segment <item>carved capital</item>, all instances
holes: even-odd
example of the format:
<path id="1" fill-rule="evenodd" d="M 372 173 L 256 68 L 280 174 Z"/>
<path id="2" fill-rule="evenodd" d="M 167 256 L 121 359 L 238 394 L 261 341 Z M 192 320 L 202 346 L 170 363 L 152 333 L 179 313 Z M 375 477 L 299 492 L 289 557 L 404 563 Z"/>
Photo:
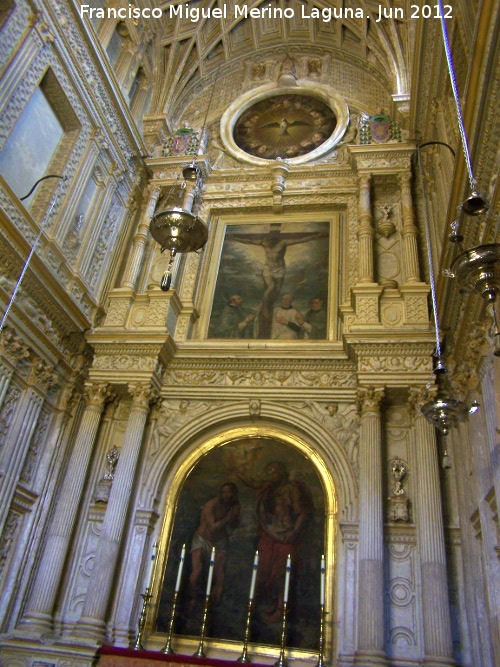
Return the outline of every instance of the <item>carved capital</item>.
<path id="1" fill-rule="evenodd" d="M 115 396 L 108 383 L 90 383 L 85 385 L 85 394 L 87 398 L 87 406 L 90 406 L 98 408 L 104 408 L 105 404 L 114 400 Z"/>
<path id="2" fill-rule="evenodd" d="M 357 399 L 359 408 L 362 415 L 369 413 L 380 413 L 380 405 L 384 395 L 384 388 L 366 387 L 359 387 L 357 393 Z"/>
<path id="3" fill-rule="evenodd" d="M 28 379 L 28 383 L 36 386 L 42 390 L 45 391 L 58 384 L 58 376 L 54 368 L 48 365 L 42 360 L 35 358 L 33 361 Z"/>
<path id="4" fill-rule="evenodd" d="M 408 397 L 408 412 L 411 424 L 413 424 L 417 415 L 420 414 L 421 407 L 426 403 L 434 399 L 437 394 L 438 388 L 435 384 L 431 386 L 427 385 L 426 386 L 410 387 Z"/>
<path id="5" fill-rule="evenodd" d="M 410 172 L 408 172 L 404 171 L 397 174 L 397 177 L 399 185 L 401 189 L 406 188 L 410 189 L 411 176 Z"/>
<path id="6" fill-rule="evenodd" d="M 132 397 L 132 409 L 149 410 L 150 404 L 155 402 L 158 398 L 158 392 L 149 384 L 137 383 L 128 385 L 128 391 Z"/>
<path id="7" fill-rule="evenodd" d="M 4 355 L 14 366 L 22 359 L 27 359 L 30 355 L 29 348 L 15 332 L 12 328 L 7 327 L 2 332 L 0 338 L 0 354 Z"/>
<path id="8" fill-rule="evenodd" d="M 366 189 L 370 187 L 371 179 L 371 174 L 367 172 L 363 172 L 365 173 L 360 173 L 358 176 L 358 184 L 360 189 Z"/>

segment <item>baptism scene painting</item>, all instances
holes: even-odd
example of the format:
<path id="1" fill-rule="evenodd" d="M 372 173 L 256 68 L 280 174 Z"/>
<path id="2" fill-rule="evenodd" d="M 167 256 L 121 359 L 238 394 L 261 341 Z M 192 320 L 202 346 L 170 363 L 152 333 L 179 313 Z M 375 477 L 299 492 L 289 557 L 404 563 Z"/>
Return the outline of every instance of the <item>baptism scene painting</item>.
<path id="1" fill-rule="evenodd" d="M 228 225 L 225 234 L 216 284 L 208 333 L 209 338 L 296 340 L 327 339 L 327 320 L 330 222 L 317 222 Z"/>
<path id="2" fill-rule="evenodd" d="M 249 642 L 263 645 L 280 645 L 284 603 L 287 602 L 286 646 L 307 650 L 318 651 L 320 620 L 321 558 L 325 548 L 325 496 L 320 477 L 310 460 L 296 448 L 274 438 L 248 437 L 211 449 L 195 466 L 184 481 L 177 502 L 160 596 L 156 626 L 156 632 L 168 633 L 174 590 L 179 589 L 173 634 L 199 639 L 210 578 L 210 602 L 205 636 L 213 639 L 243 642 L 250 594 L 254 597 Z M 178 566 L 184 544 L 186 554 L 180 579 Z M 285 580 L 288 555 L 291 560 L 288 587 Z M 215 556 L 210 577 L 210 558 L 214 546 Z M 252 576 L 257 559 L 256 575 L 252 585 Z"/>

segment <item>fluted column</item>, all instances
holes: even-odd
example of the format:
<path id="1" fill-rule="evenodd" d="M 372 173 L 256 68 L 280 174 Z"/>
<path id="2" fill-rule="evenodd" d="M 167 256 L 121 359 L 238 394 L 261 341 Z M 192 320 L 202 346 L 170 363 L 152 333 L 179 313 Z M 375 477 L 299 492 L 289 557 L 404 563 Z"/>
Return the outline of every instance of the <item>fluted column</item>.
<path id="1" fill-rule="evenodd" d="M 387 664 L 385 652 L 383 545 L 382 461 L 381 420 L 380 405 L 383 395 L 383 389 L 359 388 L 359 398 L 361 406 L 361 422 L 359 446 L 360 476 L 359 563 L 358 610 L 358 648 L 354 664 L 362 666 Z"/>
<path id="2" fill-rule="evenodd" d="M 107 384 L 92 384 L 85 387 L 88 400 L 72 450 L 72 454 L 55 510 L 53 519 L 45 542 L 45 546 L 25 614 L 19 625 L 20 628 L 31 629 L 35 632 L 42 632 L 52 629 L 52 614 L 60 580 L 84 486 L 89 463 L 106 401 L 111 397 Z"/>
<path id="3" fill-rule="evenodd" d="M 421 566 L 423 623 L 424 629 L 425 657 L 423 664 L 427 667 L 441 667 L 445 665 L 454 665 L 447 577 L 442 504 L 435 428 L 416 410 L 414 420 L 414 428 L 417 469 L 415 473 L 418 479 L 418 497 L 413 500 L 418 533 L 418 542 Z M 411 394 L 411 400 L 416 407 L 425 402 L 424 391 L 414 390 Z"/>
<path id="4" fill-rule="evenodd" d="M 418 230 L 414 222 L 413 208 L 410 183 L 412 175 L 408 172 L 400 173 L 398 177 L 401 192 L 402 218 L 403 261 L 405 269 L 407 283 L 411 283 L 420 282 L 420 275 L 417 240 Z"/>
<path id="5" fill-rule="evenodd" d="M 149 384 L 129 385 L 129 390 L 133 397 L 132 404 L 112 487 L 96 551 L 95 558 L 83 611 L 74 634 L 82 636 L 98 641 L 105 639 L 106 626 L 105 621 L 117 563 L 119 550 L 131 497 L 132 488 L 150 402 L 155 395 Z"/>
<path id="6" fill-rule="evenodd" d="M 1 534 L 24 463 L 38 418 L 44 402 L 43 394 L 52 386 L 57 383 L 57 375 L 42 360 L 36 359 L 33 363 L 28 381 L 29 385 L 25 392 L 11 428 L 7 436 L 1 464 L 2 482 L 0 486 L 0 532 Z"/>
<path id="7" fill-rule="evenodd" d="M 143 212 L 137 232 L 134 238 L 132 248 L 122 282 L 122 287 L 128 287 L 134 290 L 141 268 L 145 251 L 149 238 L 149 227 L 150 221 L 154 213 L 158 199 L 160 190 L 159 186 L 150 186 L 148 193 L 148 200 Z"/>
<path id="8" fill-rule="evenodd" d="M 370 186 L 371 175 L 368 173 L 364 173 L 359 176 L 358 228 L 359 252 L 359 275 L 358 282 L 365 283 L 374 283 L 374 278 L 373 241 L 374 237 L 373 220 L 371 209 Z"/>

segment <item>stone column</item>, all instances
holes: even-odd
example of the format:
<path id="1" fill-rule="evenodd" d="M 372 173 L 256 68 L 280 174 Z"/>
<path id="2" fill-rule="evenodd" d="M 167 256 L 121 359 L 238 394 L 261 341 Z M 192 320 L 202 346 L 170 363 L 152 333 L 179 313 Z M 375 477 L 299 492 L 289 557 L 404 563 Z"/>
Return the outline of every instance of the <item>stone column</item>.
<path id="1" fill-rule="evenodd" d="M 415 446 L 417 467 L 415 474 L 418 480 L 418 496 L 414 502 L 415 515 L 418 533 L 418 543 L 421 565 L 423 621 L 424 627 L 425 659 L 422 664 L 428 667 L 442 667 L 446 665 L 454 666 L 449 600 L 447 580 L 445 547 L 441 496 L 435 428 L 419 412 L 415 412 L 414 421 Z M 410 400 L 417 405 L 425 402 L 424 391 L 412 390 Z"/>
<path id="2" fill-rule="evenodd" d="M 73 634 L 83 636 L 98 642 L 104 640 L 106 635 L 106 614 L 114 581 L 114 577 L 118 559 L 120 545 L 132 493 L 132 488 L 143 437 L 145 424 L 149 411 L 149 404 L 154 395 L 150 384 L 129 385 L 129 390 L 133 397 L 132 405 L 119 459 L 96 551 L 94 563 L 82 615 Z"/>
<path id="3" fill-rule="evenodd" d="M 44 400 L 44 393 L 52 386 L 57 383 L 57 375 L 42 361 L 37 359 L 33 362 L 28 382 L 29 386 L 26 390 L 7 436 L 1 466 L 2 482 L 0 486 L 0 534 L 9 510 L 10 504 L 21 474 L 25 459 Z"/>
<path id="4" fill-rule="evenodd" d="M 374 240 L 373 217 L 371 211 L 370 186 L 371 175 L 368 173 L 361 173 L 359 179 L 358 229 L 359 251 L 359 272 L 358 283 L 373 283 L 374 279 L 373 238 Z"/>
<path id="5" fill-rule="evenodd" d="M 356 653 L 355 664 L 364 667 L 371 665 L 386 665 L 385 642 L 384 601 L 383 538 L 382 465 L 381 421 L 380 404 L 384 393 L 383 389 L 359 388 L 359 397 L 361 405 L 361 422 L 359 446 L 360 477 L 359 482 L 360 489 L 359 550 L 358 617 L 358 649 Z"/>
<path id="6" fill-rule="evenodd" d="M 91 384 L 86 387 L 88 400 L 74 444 L 72 448 L 72 453 L 46 540 L 45 545 L 25 614 L 19 625 L 20 628 L 30 629 L 40 634 L 52 628 L 52 614 L 61 577 L 85 482 L 89 463 L 106 401 L 112 398 L 107 384 Z"/>
<path id="7" fill-rule="evenodd" d="M 137 232 L 134 238 L 132 248 L 122 281 L 122 287 L 126 287 L 134 289 L 142 266 L 145 251 L 149 238 L 149 227 L 150 221 L 154 213 L 160 190 L 159 186 L 150 186 L 148 193 L 148 200 L 143 212 Z"/>
<path id="8" fill-rule="evenodd" d="M 420 282 L 420 276 L 417 241 L 418 230 L 414 222 L 414 218 L 411 191 L 410 185 L 411 175 L 409 172 L 399 173 L 398 178 L 401 191 L 402 217 L 403 262 L 405 269 L 407 283 L 411 283 Z"/>

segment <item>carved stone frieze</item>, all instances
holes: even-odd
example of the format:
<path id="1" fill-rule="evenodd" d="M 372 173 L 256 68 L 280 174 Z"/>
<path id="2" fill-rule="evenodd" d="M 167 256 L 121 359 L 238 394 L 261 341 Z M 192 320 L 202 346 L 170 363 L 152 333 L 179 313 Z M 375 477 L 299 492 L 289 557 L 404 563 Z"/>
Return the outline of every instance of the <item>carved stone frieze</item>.
<path id="1" fill-rule="evenodd" d="M 165 385 L 192 385 L 242 387 L 295 387 L 328 388 L 334 386 L 352 390 L 356 385 L 356 377 L 350 364 L 340 363 L 338 368 L 325 368 L 326 364 L 320 362 L 298 363 L 285 370 L 279 361 L 259 363 L 259 370 L 255 370 L 255 364 L 241 360 L 231 363 L 221 360 L 219 364 L 197 367 L 183 367 L 175 362 L 167 369 L 164 380 Z"/>
<path id="2" fill-rule="evenodd" d="M 383 372 L 400 373 L 427 373 L 431 376 L 432 370 L 432 343 L 424 344 L 415 343 L 387 345 L 386 344 L 361 346 L 355 343 L 354 347 L 358 358 L 358 373 L 379 373 Z"/>

